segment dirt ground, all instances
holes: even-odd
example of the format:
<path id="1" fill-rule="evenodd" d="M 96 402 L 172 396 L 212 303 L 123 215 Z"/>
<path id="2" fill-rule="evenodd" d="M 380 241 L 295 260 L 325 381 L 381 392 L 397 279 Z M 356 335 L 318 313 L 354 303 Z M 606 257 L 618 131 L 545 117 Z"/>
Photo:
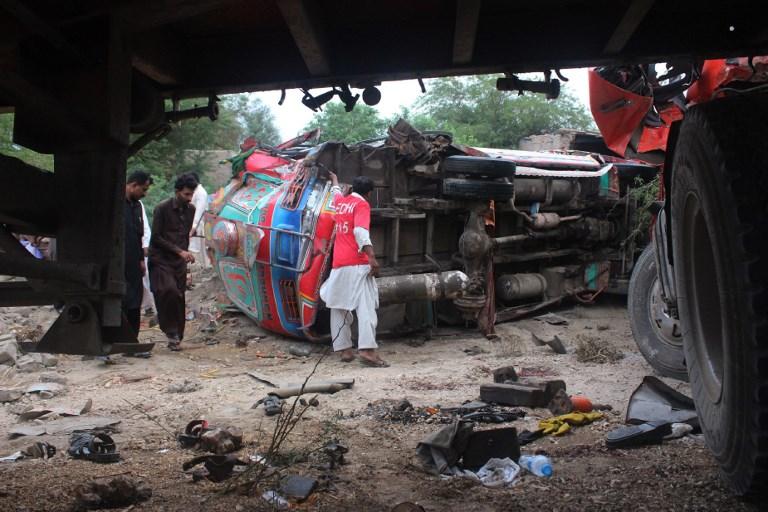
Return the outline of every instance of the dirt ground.
<path id="1" fill-rule="evenodd" d="M 731 496 L 719 481 L 716 466 L 699 435 L 633 450 L 606 450 L 605 433 L 622 424 L 624 407 L 632 391 L 651 370 L 634 347 L 623 302 L 608 298 L 595 305 L 565 307 L 557 312 L 570 323 L 556 327 L 531 318 L 497 327 L 501 339 L 492 342 L 470 331 L 440 328 L 429 342 L 418 336 L 382 342 L 382 355 L 392 366 L 375 370 L 327 356 L 317 367 L 315 379 L 347 377 L 356 379 L 352 389 L 318 397 L 319 407 L 309 407 L 280 452 L 281 473 L 315 476 L 322 485 L 307 503 L 293 506 L 301 510 L 390 510 L 400 502 L 415 502 L 429 511 L 558 510 L 754 510 Z M 41 439 L 53 443 L 60 451 L 51 459 L 0 463 L 0 511 L 72 511 L 76 487 L 94 478 L 121 475 L 143 480 L 152 488 L 152 498 L 129 509 L 139 511 L 242 511 L 271 509 L 260 496 L 272 483 L 227 492 L 227 483 L 193 482 L 180 466 L 196 454 L 179 447 L 172 436 L 193 419 L 204 418 L 219 426 L 234 425 L 244 430 L 246 442 L 240 458 L 264 453 L 275 425 L 275 417 L 266 417 L 262 407 L 251 407 L 271 389 L 246 374 L 252 371 L 276 383 L 301 383 L 321 356 L 322 347 L 292 341 L 262 331 L 241 315 L 227 313 L 218 319 L 219 331 L 210 337 L 218 344 L 207 344 L 198 320 L 189 322 L 187 349 L 173 354 L 160 342 L 149 360 L 116 356 L 112 365 L 75 356 L 61 356 L 52 372 L 66 378 L 66 393 L 46 400 L 29 395 L 0 407 L 0 455 L 8 454 Z M 441 479 L 424 472 L 415 456 L 416 443 L 442 426 L 425 420 L 410 423 L 393 422 L 376 413 L 405 398 L 416 407 L 451 407 L 479 397 L 479 384 L 492 381 L 491 370 L 511 364 L 524 374 L 555 377 L 565 380 L 570 394 L 583 394 L 615 409 L 603 419 L 560 438 L 543 438 L 523 448 L 524 453 L 547 453 L 554 461 L 554 476 L 546 480 L 524 473 L 511 488 L 491 489 L 462 478 Z M 115 416 L 122 419 L 114 436 L 123 461 L 104 465 L 69 458 L 66 454 L 68 435 L 10 438 L 4 434 L 19 423 L 18 414 L 30 405 L 80 407 L 89 399 L 94 400 L 91 415 Z M 605 340 L 625 354 L 621 361 L 603 364 L 578 362 L 574 351 L 579 338 Z M 0 309 L 0 328 L 29 328 L 54 318 L 51 308 Z M 348 446 L 347 464 L 329 470 L 316 450 L 333 438 Z M 190 304 L 205 310 L 215 303 L 219 284 L 212 278 L 190 292 Z M 570 353 L 561 356 L 531 342 L 531 331 L 542 337 L 558 333 Z M 17 373 L 12 368 L 1 373 L 3 387 L 39 382 L 41 372 Z M 549 411 L 537 409 L 509 426 L 534 429 L 539 419 L 550 416 Z M 171 394 L 167 388 L 186 379 L 200 384 L 199 391 Z M 289 346 L 309 347 L 315 352 L 308 358 L 289 355 Z M 144 339 L 161 341 L 162 335 L 155 327 L 141 333 Z M 686 394 L 686 384 L 667 381 Z"/>

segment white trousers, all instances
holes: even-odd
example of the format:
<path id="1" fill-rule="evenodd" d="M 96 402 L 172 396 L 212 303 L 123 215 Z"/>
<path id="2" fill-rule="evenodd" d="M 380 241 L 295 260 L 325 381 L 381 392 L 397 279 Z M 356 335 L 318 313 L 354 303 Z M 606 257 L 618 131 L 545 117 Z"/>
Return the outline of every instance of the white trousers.
<path id="1" fill-rule="evenodd" d="M 358 306 L 355 310 L 358 322 L 358 349 L 376 349 L 378 346 L 376 340 L 377 314 L 375 306 L 370 299 L 370 295 L 363 293 Z M 331 309 L 331 335 L 334 339 L 333 344 L 334 351 L 340 351 L 354 347 L 351 335 L 351 327 L 354 317 L 352 311 L 340 309 Z"/>

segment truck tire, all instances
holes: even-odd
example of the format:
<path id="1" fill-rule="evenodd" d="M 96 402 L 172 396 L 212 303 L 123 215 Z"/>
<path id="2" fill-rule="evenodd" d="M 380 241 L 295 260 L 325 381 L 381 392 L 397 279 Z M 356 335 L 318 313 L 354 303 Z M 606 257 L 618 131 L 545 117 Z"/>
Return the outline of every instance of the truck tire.
<path id="1" fill-rule="evenodd" d="M 738 495 L 756 495 L 768 491 L 768 285 L 768 209 L 768 147 L 764 140 L 768 130 L 768 99 L 763 95 L 742 95 L 719 100 L 693 107 L 683 120 L 674 154 L 671 194 L 671 217 L 674 267 L 684 348 L 693 396 L 705 439 L 720 466 L 722 475 Z"/>
<path id="2" fill-rule="evenodd" d="M 472 179 L 447 178 L 442 180 L 442 189 L 443 195 L 447 197 L 471 199 L 506 201 L 512 198 L 514 193 L 514 184 L 506 181 L 474 180 Z"/>
<path id="3" fill-rule="evenodd" d="M 658 275 L 654 245 L 650 244 L 643 251 L 638 259 L 631 276 L 628 293 L 628 310 L 631 329 L 638 348 L 650 365 L 661 375 L 679 380 L 688 381 L 688 376 L 683 352 L 682 339 L 677 322 L 670 319 L 661 296 L 661 287 Z"/>
<path id="4" fill-rule="evenodd" d="M 514 178 L 515 174 L 516 164 L 512 162 L 495 158 L 466 156 L 450 156 L 443 161 L 442 165 L 443 171 L 447 174 L 460 175 L 464 175 L 475 178 Z"/>

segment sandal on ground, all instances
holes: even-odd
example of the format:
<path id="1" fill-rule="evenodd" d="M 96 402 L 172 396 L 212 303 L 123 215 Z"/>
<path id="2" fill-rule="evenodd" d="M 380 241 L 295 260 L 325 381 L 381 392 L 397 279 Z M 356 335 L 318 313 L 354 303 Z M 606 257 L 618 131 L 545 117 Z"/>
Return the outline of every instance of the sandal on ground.
<path id="1" fill-rule="evenodd" d="M 380 368 L 385 368 L 391 366 L 386 362 L 379 358 L 373 360 L 360 356 L 359 360 L 362 366 Z"/>
<path id="2" fill-rule="evenodd" d="M 351 352 L 347 354 L 342 354 L 340 358 L 340 361 L 346 363 L 353 361 L 356 357 L 357 356 L 353 353 L 355 352 Z"/>
<path id="3" fill-rule="evenodd" d="M 113 439 L 107 434 L 101 433 L 80 432 L 72 434 L 68 451 L 69 455 L 75 458 L 83 459 L 101 463 L 109 463 L 120 461 L 120 456 L 116 449 L 116 445 Z"/>
<path id="4" fill-rule="evenodd" d="M 177 439 L 180 445 L 185 448 L 193 448 L 197 446 L 200 440 L 201 435 L 208 429 L 208 422 L 205 420 L 199 419 L 188 422 L 184 432 L 177 435 Z"/>
<path id="5" fill-rule="evenodd" d="M 169 341 L 167 345 L 167 348 L 172 351 L 177 352 L 181 351 L 182 349 L 179 341 Z"/>
<path id="6" fill-rule="evenodd" d="M 265 412 L 267 416 L 271 416 L 279 414 L 282 412 L 283 403 L 282 399 L 274 395 L 268 395 L 262 402 L 264 406 Z"/>
<path id="7" fill-rule="evenodd" d="M 46 459 L 50 458 L 54 456 L 56 452 L 56 447 L 45 442 L 36 442 L 20 452 L 26 457 L 31 458 L 39 458 Z"/>

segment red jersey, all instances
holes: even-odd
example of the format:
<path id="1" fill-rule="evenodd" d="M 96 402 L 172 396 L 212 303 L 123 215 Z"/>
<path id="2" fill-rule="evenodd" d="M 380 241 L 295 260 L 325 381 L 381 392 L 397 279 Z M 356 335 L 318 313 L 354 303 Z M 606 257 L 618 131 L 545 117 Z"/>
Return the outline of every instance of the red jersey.
<path id="1" fill-rule="evenodd" d="M 364 253 L 360 252 L 354 234 L 354 228 L 358 227 L 370 230 L 370 206 L 366 200 L 356 193 L 352 193 L 347 196 L 339 194 L 335 197 L 335 214 L 336 232 L 333 253 L 332 268 L 357 265 L 365 265 L 369 263 L 368 256 Z"/>

